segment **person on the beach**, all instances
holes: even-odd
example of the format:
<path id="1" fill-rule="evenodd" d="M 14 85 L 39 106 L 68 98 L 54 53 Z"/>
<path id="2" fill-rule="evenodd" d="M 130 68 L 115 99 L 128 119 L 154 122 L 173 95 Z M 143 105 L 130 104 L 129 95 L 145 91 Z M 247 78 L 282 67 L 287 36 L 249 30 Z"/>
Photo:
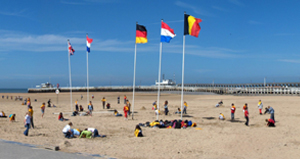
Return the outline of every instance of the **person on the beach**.
<path id="1" fill-rule="evenodd" d="M 159 109 L 156 109 L 155 111 L 155 115 L 160 115 L 161 114 Z"/>
<path id="2" fill-rule="evenodd" d="M 129 110 L 129 108 L 127 104 L 126 104 L 123 109 L 124 113 L 125 120 L 129 119 L 128 118 L 127 114 Z"/>
<path id="3" fill-rule="evenodd" d="M 73 136 L 78 136 L 79 137 L 81 133 L 81 130 L 79 129 L 73 129 L 71 130 L 73 134 Z"/>
<path id="4" fill-rule="evenodd" d="M 27 103 L 28 109 L 30 105 L 31 107 L 31 102 L 29 96 L 27 99 Z"/>
<path id="5" fill-rule="evenodd" d="M 78 137 L 81 138 L 85 138 L 83 137 L 88 138 L 92 138 L 92 132 L 87 130 L 84 130 L 80 133 L 82 134 Z"/>
<path id="6" fill-rule="evenodd" d="M 65 119 L 63 116 L 63 113 L 61 111 L 58 117 L 58 120 L 63 121 L 67 121 L 69 119 Z"/>
<path id="7" fill-rule="evenodd" d="M 224 114 L 220 113 L 219 118 L 219 120 L 225 120 L 225 118 Z"/>
<path id="8" fill-rule="evenodd" d="M 244 113 L 246 121 L 245 124 L 247 127 L 249 123 L 249 115 L 248 108 L 246 106 Z"/>
<path id="9" fill-rule="evenodd" d="M 105 109 L 105 106 L 106 100 L 104 96 L 101 100 L 102 101 L 103 109 Z"/>
<path id="10" fill-rule="evenodd" d="M 47 103 L 48 103 L 48 107 L 51 107 L 51 99 L 49 99 Z"/>
<path id="11" fill-rule="evenodd" d="M 76 100 L 75 103 L 75 110 L 79 111 L 78 102 L 78 100 Z"/>
<path id="12" fill-rule="evenodd" d="M 90 100 L 88 107 L 89 112 L 90 116 L 92 116 L 93 106 L 91 101 Z"/>
<path id="13" fill-rule="evenodd" d="M 165 115 L 168 115 L 169 110 L 168 109 L 168 101 L 165 101 L 164 106 L 165 111 Z"/>
<path id="14" fill-rule="evenodd" d="M 271 116 L 269 117 L 275 121 L 274 113 L 275 113 L 274 109 L 272 107 L 268 106 L 268 112 Z"/>
<path id="15" fill-rule="evenodd" d="M 30 125 L 30 117 L 28 111 L 25 116 L 24 123 L 24 125 L 26 129 L 23 133 L 25 136 L 28 136 Z"/>
<path id="16" fill-rule="evenodd" d="M 152 104 L 153 106 L 153 110 L 156 110 L 157 108 L 157 101 L 156 101 Z"/>
<path id="17" fill-rule="evenodd" d="M 177 114 L 181 114 L 181 109 L 179 107 L 178 110 L 174 113 Z"/>
<path id="18" fill-rule="evenodd" d="M 128 114 L 130 117 L 131 113 L 131 104 L 128 99 L 127 101 L 126 99 L 126 101 L 128 108 Z"/>
<path id="19" fill-rule="evenodd" d="M 186 111 L 186 110 L 188 106 L 186 102 L 184 100 L 184 105 L 183 114 L 187 114 Z"/>
<path id="20" fill-rule="evenodd" d="M 259 100 L 258 105 L 260 115 L 262 115 L 263 104 L 262 104 L 261 100 Z"/>
<path id="21" fill-rule="evenodd" d="M 81 101 L 83 99 L 83 95 L 81 95 Z"/>
<path id="22" fill-rule="evenodd" d="M 5 118 L 7 117 L 4 112 L 5 111 L 1 111 L 0 113 L 0 117 Z"/>
<path id="23" fill-rule="evenodd" d="M 123 115 L 118 113 L 120 112 L 118 112 L 115 108 L 114 113 L 114 114 L 116 117 L 121 116 Z"/>
<path id="24" fill-rule="evenodd" d="M 214 106 L 217 107 L 222 106 L 223 102 L 222 99 L 220 102 L 217 102 L 219 103 Z"/>
<path id="25" fill-rule="evenodd" d="M 118 96 L 117 99 L 117 103 L 120 104 L 120 96 Z"/>
<path id="26" fill-rule="evenodd" d="M 124 96 L 124 104 L 126 104 L 126 103 L 127 98 L 125 94 Z"/>
<path id="27" fill-rule="evenodd" d="M 267 126 L 270 127 L 275 127 L 275 121 L 272 119 L 266 119 L 265 121 L 267 122 Z"/>
<path id="28" fill-rule="evenodd" d="M 136 137 L 143 137 L 142 130 L 139 125 L 136 125 L 135 132 L 134 133 Z"/>
<path id="29" fill-rule="evenodd" d="M 79 114 L 79 113 L 76 109 L 72 114 L 72 116 L 80 115 Z"/>
<path id="30" fill-rule="evenodd" d="M 243 107 L 243 112 L 245 112 L 245 109 L 249 107 L 248 106 L 246 102 Z"/>
<path id="31" fill-rule="evenodd" d="M 41 107 L 40 106 L 42 114 L 42 118 L 43 118 L 45 110 L 45 103 L 43 103 Z"/>
<path id="32" fill-rule="evenodd" d="M 106 106 L 107 109 L 110 109 L 110 103 L 107 103 Z"/>
<path id="33" fill-rule="evenodd" d="M 236 108 L 234 104 L 235 103 L 232 103 L 231 112 L 231 120 L 234 120 L 234 115 Z"/>
<path id="34" fill-rule="evenodd" d="M 34 130 L 33 116 L 33 111 L 32 106 L 29 106 L 28 113 L 29 111 L 30 121 L 31 125 Z"/>
<path id="35" fill-rule="evenodd" d="M 92 95 L 92 99 L 94 99 L 94 95 Z"/>
<path id="36" fill-rule="evenodd" d="M 94 138 L 97 137 L 101 137 L 103 136 L 99 135 L 99 133 L 97 129 L 95 128 L 86 128 L 85 130 L 92 132 L 92 134 Z"/>
<path id="37" fill-rule="evenodd" d="M 15 118 L 16 114 L 10 114 L 9 117 L 9 121 L 11 122 L 15 121 Z"/>
<path id="38" fill-rule="evenodd" d="M 83 109 L 82 105 L 80 105 L 79 108 L 81 112 L 84 111 L 84 107 Z"/>
<path id="39" fill-rule="evenodd" d="M 72 138 L 73 137 L 73 133 L 71 127 L 72 126 L 73 126 L 72 122 L 69 122 L 63 129 L 62 131 L 66 138 Z"/>

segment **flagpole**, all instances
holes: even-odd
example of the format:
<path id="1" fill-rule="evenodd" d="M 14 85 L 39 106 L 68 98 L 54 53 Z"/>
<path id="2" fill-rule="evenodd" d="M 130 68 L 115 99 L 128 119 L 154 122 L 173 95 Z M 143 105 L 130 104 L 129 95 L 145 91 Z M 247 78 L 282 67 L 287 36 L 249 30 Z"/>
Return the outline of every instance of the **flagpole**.
<path id="1" fill-rule="evenodd" d="M 88 50 L 87 52 L 87 104 L 89 104 L 89 76 L 88 65 L 89 67 L 88 62 Z M 87 36 L 89 35 L 87 34 L 86 34 Z"/>
<path id="2" fill-rule="evenodd" d="M 133 86 L 133 95 L 132 110 L 132 119 L 134 119 L 134 106 L 135 100 L 134 102 L 135 97 L 134 99 L 135 95 L 135 83 L 136 69 L 136 53 L 137 45 L 135 42 L 135 48 L 134 63 L 134 71 Z"/>
<path id="3" fill-rule="evenodd" d="M 158 111 L 157 116 L 157 120 L 159 119 L 159 115 L 160 105 L 159 107 L 160 99 L 160 88 L 161 74 L 161 66 L 162 52 L 162 42 L 160 42 L 160 49 L 159 62 L 159 66 L 158 81 L 158 90 L 157 103 L 157 107 Z M 163 22 L 163 19 L 161 19 L 161 22 Z"/>
<path id="4" fill-rule="evenodd" d="M 72 87 L 71 72 L 71 67 L 70 54 L 68 50 L 68 55 L 69 69 L 69 77 L 70 91 L 70 102 L 71 112 L 73 112 L 72 101 Z M 69 39 L 68 41 L 68 48 L 69 46 Z"/>
<path id="5" fill-rule="evenodd" d="M 183 111 L 183 96 L 184 82 L 184 63 L 185 59 L 184 61 L 185 57 L 185 34 L 183 37 L 183 54 L 182 69 L 182 82 L 181 97 L 181 119 L 182 121 Z"/>

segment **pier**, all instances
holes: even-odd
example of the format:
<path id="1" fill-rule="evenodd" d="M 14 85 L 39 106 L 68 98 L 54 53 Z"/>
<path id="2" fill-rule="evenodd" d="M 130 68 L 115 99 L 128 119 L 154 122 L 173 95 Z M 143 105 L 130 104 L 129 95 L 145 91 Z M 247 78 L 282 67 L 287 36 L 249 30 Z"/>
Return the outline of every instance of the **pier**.
<path id="1" fill-rule="evenodd" d="M 184 84 L 184 92 L 210 92 L 218 94 L 246 95 L 300 95 L 300 83 L 255 83 L 251 84 Z M 133 90 L 132 86 L 109 86 L 104 87 L 89 87 L 89 92 L 132 92 Z M 57 88 L 28 88 L 28 93 L 44 93 L 51 92 L 55 93 Z M 135 91 L 140 92 L 154 92 L 158 90 L 158 86 L 139 86 L 135 88 Z M 181 84 L 174 86 L 162 86 L 161 89 L 162 92 L 166 91 L 170 92 L 175 91 L 181 91 Z M 72 87 L 72 92 L 85 92 L 87 91 L 86 87 Z M 70 87 L 62 87 L 58 89 L 61 92 L 70 92 Z"/>

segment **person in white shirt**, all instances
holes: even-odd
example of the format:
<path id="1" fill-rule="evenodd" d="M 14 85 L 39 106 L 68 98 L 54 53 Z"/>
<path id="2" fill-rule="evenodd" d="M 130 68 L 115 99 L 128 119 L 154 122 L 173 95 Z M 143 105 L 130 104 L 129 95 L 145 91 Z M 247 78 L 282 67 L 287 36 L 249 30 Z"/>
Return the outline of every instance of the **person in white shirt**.
<path id="1" fill-rule="evenodd" d="M 86 128 L 85 130 L 91 131 L 93 133 L 93 137 L 101 137 L 99 134 L 97 129 L 93 128 Z"/>
<path id="2" fill-rule="evenodd" d="M 220 120 L 225 120 L 225 118 L 223 114 L 221 113 L 220 112 L 219 119 Z"/>
<path id="3" fill-rule="evenodd" d="M 66 138 L 73 138 L 74 135 L 73 134 L 71 127 L 72 126 L 72 122 L 69 122 L 68 125 L 65 126 L 62 131 Z"/>
<path id="4" fill-rule="evenodd" d="M 26 136 L 28 136 L 30 125 L 31 116 L 30 118 L 28 111 L 25 116 L 24 123 L 24 127 L 25 125 L 26 129 L 23 134 Z"/>

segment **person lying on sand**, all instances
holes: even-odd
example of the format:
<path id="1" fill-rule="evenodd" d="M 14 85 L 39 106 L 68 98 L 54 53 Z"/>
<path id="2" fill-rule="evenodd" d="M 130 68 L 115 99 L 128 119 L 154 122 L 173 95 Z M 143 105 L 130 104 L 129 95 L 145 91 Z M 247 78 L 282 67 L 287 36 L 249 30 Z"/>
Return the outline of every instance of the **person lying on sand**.
<path id="1" fill-rule="evenodd" d="M 0 118 L 7 118 L 7 117 L 4 112 L 5 111 L 1 111 L 0 114 Z"/>
<path id="2" fill-rule="evenodd" d="M 181 109 L 179 107 L 178 110 L 174 113 L 177 114 L 181 114 Z"/>
<path id="3" fill-rule="evenodd" d="M 121 116 L 123 115 L 118 113 L 120 112 L 118 112 L 115 108 L 114 113 L 114 114 L 116 117 Z"/>

